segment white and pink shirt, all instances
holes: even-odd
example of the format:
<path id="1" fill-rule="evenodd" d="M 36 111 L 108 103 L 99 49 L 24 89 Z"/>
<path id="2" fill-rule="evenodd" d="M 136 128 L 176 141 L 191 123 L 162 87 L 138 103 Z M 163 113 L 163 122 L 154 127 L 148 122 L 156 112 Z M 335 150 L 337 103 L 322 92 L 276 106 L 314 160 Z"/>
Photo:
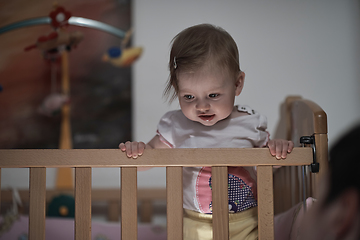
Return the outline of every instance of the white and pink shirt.
<path id="1" fill-rule="evenodd" d="M 235 106 L 238 111 L 248 113 L 248 115 L 234 117 L 233 114 L 212 126 L 205 126 L 200 123 L 192 121 L 186 118 L 180 110 L 171 111 L 165 114 L 159 122 L 157 131 L 162 141 L 172 148 L 245 148 L 262 147 L 266 146 L 269 138 L 269 134 L 266 130 L 267 126 L 267 120 L 265 116 L 260 114 L 247 106 Z M 183 167 L 183 206 L 187 209 L 202 213 L 212 213 L 211 174 L 211 167 Z M 228 180 L 229 212 L 239 212 L 257 206 L 256 172 L 254 168 L 250 167 L 229 167 L 228 172 L 229 176 Z"/>

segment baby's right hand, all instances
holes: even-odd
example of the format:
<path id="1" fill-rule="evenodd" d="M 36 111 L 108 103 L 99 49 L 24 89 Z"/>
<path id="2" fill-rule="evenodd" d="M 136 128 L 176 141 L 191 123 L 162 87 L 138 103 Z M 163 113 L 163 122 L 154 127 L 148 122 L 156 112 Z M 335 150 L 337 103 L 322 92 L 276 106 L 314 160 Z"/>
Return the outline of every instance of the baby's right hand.
<path id="1" fill-rule="evenodd" d="M 127 157 L 136 159 L 137 157 L 142 155 L 144 151 L 145 147 L 146 146 L 144 142 L 132 142 L 128 141 L 124 144 L 125 143 L 121 143 L 120 142 L 119 147 L 121 150 L 121 151 L 126 152 Z"/>

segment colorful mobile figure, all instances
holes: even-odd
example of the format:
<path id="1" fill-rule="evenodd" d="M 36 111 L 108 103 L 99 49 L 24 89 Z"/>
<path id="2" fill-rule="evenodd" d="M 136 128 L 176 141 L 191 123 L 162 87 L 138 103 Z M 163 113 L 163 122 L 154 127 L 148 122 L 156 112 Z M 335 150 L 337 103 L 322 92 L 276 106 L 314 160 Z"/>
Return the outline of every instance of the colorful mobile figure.
<path id="1" fill-rule="evenodd" d="M 55 60 L 61 57 L 60 53 L 65 50 L 69 51 L 76 46 L 81 42 L 83 38 L 83 34 L 79 31 L 71 32 L 65 32 L 65 27 L 69 25 L 68 21 L 71 17 L 71 13 L 67 11 L 61 6 L 57 6 L 56 9 L 49 14 L 50 22 L 51 26 L 53 27 L 54 31 L 49 34 L 44 36 L 40 36 L 34 44 L 28 46 L 23 50 L 28 51 L 32 49 L 37 48 L 43 52 L 44 58 L 50 60 Z"/>
<path id="2" fill-rule="evenodd" d="M 132 34 L 132 30 L 130 29 L 126 34 L 124 39 L 121 44 L 121 47 L 113 47 L 108 50 L 102 57 L 102 61 L 111 63 L 113 65 L 117 67 L 128 67 L 132 65 L 132 63 L 140 57 L 142 53 L 143 49 L 142 47 L 126 47 Z"/>

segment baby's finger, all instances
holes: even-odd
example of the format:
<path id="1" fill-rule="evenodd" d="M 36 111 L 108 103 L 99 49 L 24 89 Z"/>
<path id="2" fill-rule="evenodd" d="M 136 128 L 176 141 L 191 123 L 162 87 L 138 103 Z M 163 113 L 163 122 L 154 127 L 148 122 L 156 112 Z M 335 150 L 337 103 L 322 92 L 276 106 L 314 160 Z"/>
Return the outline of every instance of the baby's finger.
<path id="1" fill-rule="evenodd" d="M 282 151 L 281 158 L 285 159 L 287 157 L 288 149 L 288 141 L 283 141 L 282 147 Z"/>
<path id="2" fill-rule="evenodd" d="M 125 144 L 126 151 L 127 157 L 131 158 L 132 156 L 132 147 L 131 149 L 132 145 L 131 147 L 131 142 L 129 141 L 128 140 Z"/>
<path id="3" fill-rule="evenodd" d="M 273 141 L 269 141 L 268 143 L 268 147 L 270 151 L 270 154 L 273 156 L 277 155 L 276 154 L 275 142 Z"/>
<path id="4" fill-rule="evenodd" d="M 134 158 L 134 159 L 138 157 L 138 142 L 132 142 L 131 144 L 132 154 L 132 158 Z"/>
<path id="5" fill-rule="evenodd" d="M 138 154 L 140 157 L 143 153 L 145 148 L 145 143 L 141 142 L 139 142 L 138 149 Z"/>
<path id="6" fill-rule="evenodd" d="M 283 147 L 282 143 L 278 142 L 274 145 L 276 145 L 276 157 L 277 159 L 281 159 L 282 157 L 283 151 Z"/>
<path id="7" fill-rule="evenodd" d="M 274 140 L 272 140 L 273 144 L 272 150 L 274 153 L 275 154 L 271 154 L 277 158 L 275 159 L 279 159 L 278 160 L 282 158 L 283 145 L 283 141 L 278 139 Z M 270 146 L 269 147 L 270 149 Z"/>
<path id="8" fill-rule="evenodd" d="M 287 142 L 289 143 L 288 149 L 288 153 L 291 153 L 294 147 L 294 143 L 291 141 Z"/>
<path id="9" fill-rule="evenodd" d="M 123 150 L 123 153 L 126 149 L 126 148 L 124 143 L 120 143 L 119 146 L 119 150 L 120 148 L 122 152 Z"/>

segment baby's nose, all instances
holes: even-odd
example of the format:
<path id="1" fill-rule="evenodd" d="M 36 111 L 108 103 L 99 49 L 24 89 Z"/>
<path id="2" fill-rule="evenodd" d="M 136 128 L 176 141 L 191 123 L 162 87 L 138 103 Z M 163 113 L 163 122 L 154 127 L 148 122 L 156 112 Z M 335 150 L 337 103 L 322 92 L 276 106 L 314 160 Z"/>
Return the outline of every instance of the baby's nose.
<path id="1" fill-rule="evenodd" d="M 209 110 L 210 108 L 210 104 L 206 101 L 198 101 L 196 105 L 196 109 L 199 111 L 204 112 Z"/>

